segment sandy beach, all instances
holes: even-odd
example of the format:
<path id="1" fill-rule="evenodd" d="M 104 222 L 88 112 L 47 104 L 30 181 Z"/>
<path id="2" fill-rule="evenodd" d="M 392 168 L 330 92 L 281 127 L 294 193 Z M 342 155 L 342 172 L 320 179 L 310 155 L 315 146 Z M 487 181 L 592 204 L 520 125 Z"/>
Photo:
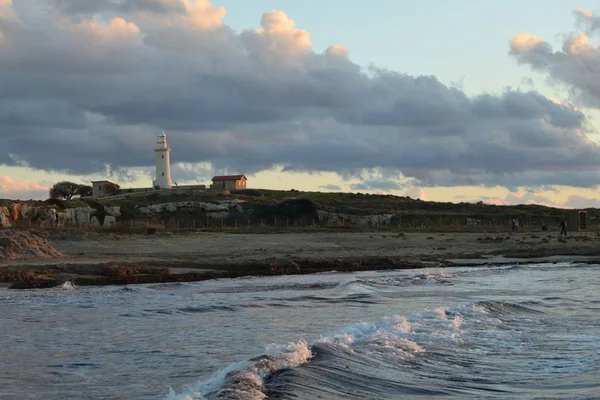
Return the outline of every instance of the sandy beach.
<path id="1" fill-rule="evenodd" d="M 78 285 L 98 285 L 186 281 L 259 275 L 299 274 L 331 271 L 404 268 L 447 267 L 455 265 L 518 262 L 574 260 L 593 262 L 600 254 L 600 237 L 594 233 L 574 233 L 565 238 L 559 237 L 556 232 L 490 233 L 344 232 L 279 233 L 275 234 L 194 232 L 176 233 L 162 232 L 153 235 L 141 234 L 122 234 L 91 231 L 87 232 L 39 233 L 63 256 L 40 259 L 35 258 L 0 260 L 0 283 L 16 288 L 35 288 L 56 286 L 68 281 Z"/>

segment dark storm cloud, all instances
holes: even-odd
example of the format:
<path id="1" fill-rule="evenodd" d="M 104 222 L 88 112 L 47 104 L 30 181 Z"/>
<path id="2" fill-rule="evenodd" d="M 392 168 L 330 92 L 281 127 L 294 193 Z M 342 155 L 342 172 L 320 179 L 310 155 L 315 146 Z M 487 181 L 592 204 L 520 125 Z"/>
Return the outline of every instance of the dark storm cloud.
<path id="1" fill-rule="evenodd" d="M 395 182 L 399 175 L 423 185 L 551 185 L 567 181 L 574 185 L 589 186 L 600 161 L 597 147 L 584 136 L 589 128 L 583 113 L 568 105 L 555 103 L 536 92 L 508 91 L 471 97 L 431 76 L 415 77 L 375 68 L 365 70 L 350 61 L 346 48 L 333 45 L 321 54 L 313 51 L 308 33 L 300 29 L 282 12 L 274 11 L 263 15 L 260 29 L 236 33 L 221 22 L 226 10 L 212 7 L 208 1 L 111 1 L 39 0 L 10 4 L 3 0 L 0 14 L 0 128 L 4 141 L 0 151 L 0 163 L 82 174 L 153 165 L 154 136 L 166 129 L 173 151 L 175 180 L 206 179 L 213 170 L 253 173 L 280 165 L 287 171 L 332 171 L 344 176 L 361 176 L 361 171 L 376 169 L 386 172 L 381 181 L 366 178 L 364 184 L 374 189 L 395 190 L 401 187 Z M 547 45 L 524 41 L 540 48 L 531 52 L 546 57 Z"/>
<path id="2" fill-rule="evenodd" d="M 59 10 L 66 13 L 92 15 L 101 12 L 109 12 L 126 13 L 140 11 L 145 11 L 162 13 L 171 12 L 185 12 L 185 3 L 181 0 L 56 0 L 50 1 L 46 0 L 45 2 Z"/>

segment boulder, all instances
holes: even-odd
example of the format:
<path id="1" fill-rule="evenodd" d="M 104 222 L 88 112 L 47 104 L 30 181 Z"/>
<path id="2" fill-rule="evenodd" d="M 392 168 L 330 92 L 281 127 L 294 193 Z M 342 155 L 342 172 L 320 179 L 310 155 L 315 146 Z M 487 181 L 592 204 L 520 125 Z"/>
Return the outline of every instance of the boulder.
<path id="1" fill-rule="evenodd" d="M 143 214 L 156 214 L 164 212 L 175 212 L 179 210 L 192 211 L 200 210 L 208 213 L 237 212 L 243 212 L 243 208 L 241 204 L 245 202 L 243 201 L 235 199 L 236 200 L 228 200 L 215 203 L 190 201 L 184 202 L 177 202 L 161 203 L 137 208 Z"/>
<path id="2" fill-rule="evenodd" d="M 106 217 L 105 215 L 103 226 L 105 228 L 116 228 L 116 217 L 108 215 Z"/>
<path id="3" fill-rule="evenodd" d="M 8 207 L 4 206 L 0 206 L 0 227 L 3 228 L 7 228 L 12 226 L 11 216 L 11 212 L 9 211 Z"/>
<path id="4" fill-rule="evenodd" d="M 105 213 L 110 216 L 117 217 L 121 216 L 120 207 L 118 206 L 105 206 L 104 209 Z"/>
<path id="5" fill-rule="evenodd" d="M 319 221 L 334 224 L 342 222 L 365 227 L 368 226 L 373 226 L 388 225 L 396 215 L 394 214 L 382 214 L 360 215 L 356 215 L 339 213 L 335 213 L 318 210 L 317 213 Z"/>
<path id="6" fill-rule="evenodd" d="M 90 222 L 92 214 L 94 211 L 91 207 L 87 206 L 88 207 L 84 207 L 70 208 L 66 209 L 65 212 L 67 216 L 66 221 L 69 224 L 82 226 L 83 225 L 88 225 Z"/>

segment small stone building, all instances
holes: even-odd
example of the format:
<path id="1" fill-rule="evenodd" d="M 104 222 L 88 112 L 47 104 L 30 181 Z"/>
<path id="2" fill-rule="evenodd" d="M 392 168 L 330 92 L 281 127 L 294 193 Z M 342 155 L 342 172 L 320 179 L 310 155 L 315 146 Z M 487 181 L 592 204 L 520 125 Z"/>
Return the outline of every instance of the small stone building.
<path id="1" fill-rule="evenodd" d="M 99 196 L 108 196 L 116 194 L 120 188 L 118 184 L 109 180 L 104 180 L 100 181 L 92 181 L 92 196 L 96 197 Z"/>
<path id="2" fill-rule="evenodd" d="M 211 189 L 241 190 L 246 189 L 247 185 L 247 179 L 245 175 L 229 175 L 227 176 L 214 176 L 212 179 Z"/>

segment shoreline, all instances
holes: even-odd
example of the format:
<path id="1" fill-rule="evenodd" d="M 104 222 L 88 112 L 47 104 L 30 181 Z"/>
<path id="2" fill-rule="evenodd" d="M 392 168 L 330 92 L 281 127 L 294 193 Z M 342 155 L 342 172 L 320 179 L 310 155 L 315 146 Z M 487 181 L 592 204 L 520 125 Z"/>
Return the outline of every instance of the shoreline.
<path id="1" fill-rule="evenodd" d="M 0 285 L 13 289 L 27 289 L 50 288 L 69 282 L 78 286 L 119 285 L 200 281 L 213 279 L 322 273 L 327 272 L 349 272 L 375 270 L 412 269 L 552 262 L 576 262 L 589 263 L 600 262 L 600 236 L 589 233 L 574 233 L 565 239 L 551 233 L 530 232 L 514 234 L 506 233 L 413 233 L 391 232 L 325 233 L 235 234 L 199 232 L 182 235 L 165 233 L 153 235 L 133 234 L 101 234 L 77 232 L 73 233 L 49 234 L 45 237 L 65 257 L 45 259 L 0 260 Z"/>

